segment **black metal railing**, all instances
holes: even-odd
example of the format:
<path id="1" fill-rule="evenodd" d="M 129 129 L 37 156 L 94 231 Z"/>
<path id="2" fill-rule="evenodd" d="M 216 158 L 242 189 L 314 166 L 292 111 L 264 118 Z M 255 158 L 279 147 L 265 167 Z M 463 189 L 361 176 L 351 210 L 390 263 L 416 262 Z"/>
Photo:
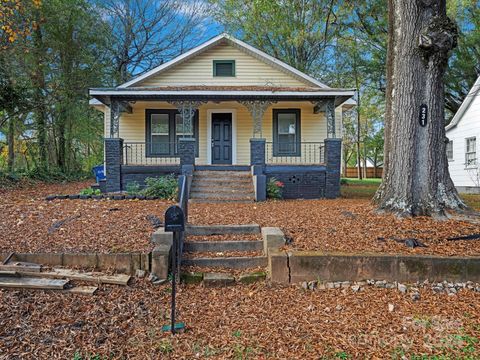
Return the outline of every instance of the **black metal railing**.
<path id="1" fill-rule="evenodd" d="M 321 164 L 325 163 L 325 148 L 323 142 L 296 142 L 290 143 L 280 142 L 267 142 L 265 150 L 266 162 L 268 164 Z"/>
<path id="2" fill-rule="evenodd" d="M 180 163 L 180 158 L 176 150 L 177 143 L 156 143 L 134 142 L 124 143 L 123 150 L 123 165 L 174 165 Z"/>

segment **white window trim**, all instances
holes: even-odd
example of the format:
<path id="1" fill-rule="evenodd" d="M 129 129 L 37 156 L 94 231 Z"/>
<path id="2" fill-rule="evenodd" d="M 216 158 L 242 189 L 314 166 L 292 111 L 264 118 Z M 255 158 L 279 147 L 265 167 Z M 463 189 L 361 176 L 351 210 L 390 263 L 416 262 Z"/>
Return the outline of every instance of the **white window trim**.
<path id="1" fill-rule="evenodd" d="M 212 150 L 211 146 L 212 138 L 212 114 L 217 113 L 232 113 L 232 165 L 237 165 L 237 109 L 207 109 L 207 164 L 210 165 L 212 164 Z"/>
<path id="2" fill-rule="evenodd" d="M 465 160 L 465 168 L 467 169 L 476 168 L 478 163 L 477 151 L 476 136 L 472 136 L 472 137 L 465 138 L 464 146 L 465 146 L 464 156 Z M 472 140 L 473 138 L 475 141 L 475 151 L 470 152 L 466 151 L 468 150 L 468 144 L 467 146 L 468 140 Z M 471 164 L 467 164 L 467 154 L 475 154 L 475 163 Z"/>

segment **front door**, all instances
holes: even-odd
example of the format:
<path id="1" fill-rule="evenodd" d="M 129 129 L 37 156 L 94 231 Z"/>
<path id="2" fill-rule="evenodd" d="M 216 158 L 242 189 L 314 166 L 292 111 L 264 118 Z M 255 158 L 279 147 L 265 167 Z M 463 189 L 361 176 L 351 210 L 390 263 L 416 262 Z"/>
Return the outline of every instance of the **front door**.
<path id="1" fill-rule="evenodd" d="M 232 113 L 213 113 L 212 116 L 212 164 L 232 164 Z"/>

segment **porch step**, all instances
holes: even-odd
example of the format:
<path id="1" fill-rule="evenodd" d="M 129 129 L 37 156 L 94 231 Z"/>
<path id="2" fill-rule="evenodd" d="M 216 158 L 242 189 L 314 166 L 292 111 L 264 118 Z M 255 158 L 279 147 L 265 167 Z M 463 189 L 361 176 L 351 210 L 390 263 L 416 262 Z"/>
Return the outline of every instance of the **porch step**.
<path id="1" fill-rule="evenodd" d="M 186 225 L 186 235 L 199 236 L 221 235 L 234 234 L 260 234 L 261 230 L 259 224 L 247 224 L 243 225 Z"/>
<path id="2" fill-rule="evenodd" d="M 220 170 L 196 170 L 194 173 L 191 186 L 190 199 L 195 202 L 253 202 L 255 199 L 252 177 L 250 171 L 226 170 L 222 169 L 226 167 L 219 167 Z"/>
<path id="3" fill-rule="evenodd" d="M 221 198 L 215 199 L 208 198 L 210 199 L 194 199 L 190 198 L 189 201 L 190 203 L 207 204 L 216 204 L 225 203 L 246 204 L 250 204 L 254 202 L 254 200 L 236 199 L 225 199 Z"/>
<path id="4" fill-rule="evenodd" d="M 182 259 L 182 266 L 188 266 L 207 267 L 211 268 L 216 267 L 220 268 L 243 269 L 254 268 L 259 267 L 263 267 L 267 266 L 267 256 L 256 256 L 254 257 L 214 257 L 190 258 Z"/>
<path id="5" fill-rule="evenodd" d="M 196 165 L 194 170 L 201 171 L 250 171 L 250 166 L 234 165 Z"/>
<path id="6" fill-rule="evenodd" d="M 199 241 L 189 242 L 187 238 L 187 240 L 184 244 L 184 251 L 189 252 L 214 252 L 237 251 L 256 251 L 263 250 L 263 241 L 240 240 L 238 241 Z"/>

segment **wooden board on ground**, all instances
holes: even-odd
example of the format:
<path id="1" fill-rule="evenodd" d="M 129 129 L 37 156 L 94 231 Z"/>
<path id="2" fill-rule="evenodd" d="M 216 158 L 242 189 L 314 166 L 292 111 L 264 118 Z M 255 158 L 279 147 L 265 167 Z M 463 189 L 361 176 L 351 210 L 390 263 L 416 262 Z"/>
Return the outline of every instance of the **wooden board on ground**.
<path id="1" fill-rule="evenodd" d="M 4 265 L 0 265 L 0 271 L 12 271 L 23 272 L 38 273 L 42 270 L 42 265 L 32 263 L 20 262 L 11 262 L 9 263 Z"/>
<path id="2" fill-rule="evenodd" d="M 63 290 L 70 280 L 49 279 L 41 278 L 14 277 L 13 277 L 0 277 L 0 288 L 9 288 L 32 289 L 38 289 L 51 290 L 49 289 L 58 290 Z"/>
<path id="3" fill-rule="evenodd" d="M 76 286 L 74 287 L 69 289 L 63 290 L 66 292 L 75 294 L 88 295 L 94 295 L 98 289 L 98 287 L 94 286 Z"/>
<path id="4" fill-rule="evenodd" d="M 17 277 L 21 275 L 15 271 L 11 270 L 0 270 L 0 277 Z"/>
<path id="5" fill-rule="evenodd" d="M 51 271 L 36 273 L 32 273 L 21 271 L 16 271 L 23 275 L 44 277 L 45 278 L 66 278 L 72 280 L 82 281 L 87 282 L 91 282 L 103 284 L 110 284 L 127 286 L 131 276 L 123 274 L 111 275 L 107 275 L 97 274 L 89 272 L 80 272 L 75 270 L 55 268 Z"/>

